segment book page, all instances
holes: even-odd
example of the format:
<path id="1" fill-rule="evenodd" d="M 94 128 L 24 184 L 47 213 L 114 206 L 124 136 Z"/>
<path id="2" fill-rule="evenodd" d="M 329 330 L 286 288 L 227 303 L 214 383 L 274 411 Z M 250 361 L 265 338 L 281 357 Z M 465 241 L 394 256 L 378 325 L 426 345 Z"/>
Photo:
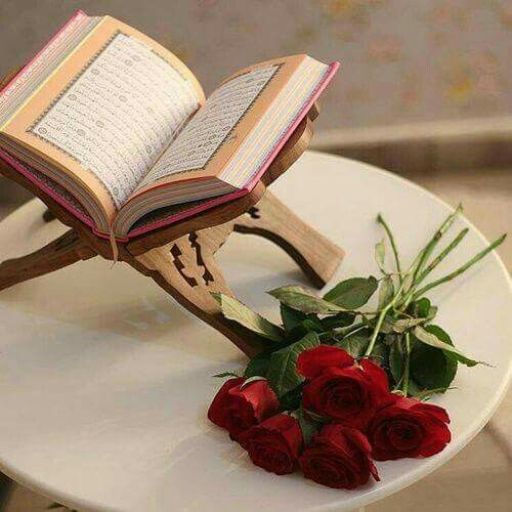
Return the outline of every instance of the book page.
<path id="1" fill-rule="evenodd" d="M 106 45 L 99 55 L 94 59 L 30 129 L 31 133 L 57 147 L 79 162 L 81 166 L 92 171 L 108 189 L 118 207 L 123 204 L 162 152 L 169 144 L 182 124 L 197 107 L 197 100 L 192 90 L 175 70 L 143 43 L 119 31 Z"/>
<path id="2" fill-rule="evenodd" d="M 110 17 L 106 17 L 91 35 L 13 121 L 5 131 L 38 151 L 43 158 L 50 157 L 65 170 L 86 181 L 92 189 L 91 175 L 101 184 L 115 208 L 119 209 L 158 159 L 190 116 L 197 110 L 204 99 L 200 86 L 187 68 L 169 52 L 135 30 Z"/>
<path id="3" fill-rule="evenodd" d="M 205 168 L 209 162 L 223 144 L 228 140 L 234 129 L 256 100 L 279 69 L 279 65 L 275 64 L 246 72 L 228 81 L 214 92 L 161 158 L 143 181 L 142 185 L 173 175 L 199 169 Z"/>

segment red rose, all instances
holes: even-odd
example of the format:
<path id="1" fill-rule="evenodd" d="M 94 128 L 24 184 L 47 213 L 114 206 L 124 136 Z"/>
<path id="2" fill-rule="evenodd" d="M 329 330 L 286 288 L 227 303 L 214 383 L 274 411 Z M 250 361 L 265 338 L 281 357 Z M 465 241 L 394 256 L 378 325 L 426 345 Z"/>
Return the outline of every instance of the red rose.
<path id="1" fill-rule="evenodd" d="M 385 371 L 371 361 L 364 359 L 357 363 L 343 350 L 335 347 L 328 347 L 333 363 L 329 366 L 329 355 L 325 349 L 319 347 L 299 354 L 297 369 L 307 379 L 311 379 L 306 384 L 303 391 L 303 404 L 306 409 L 349 426 L 363 430 L 375 412 L 382 404 L 389 392 L 388 380 Z"/>
<path id="2" fill-rule="evenodd" d="M 254 381 L 244 386 L 244 378 L 234 378 L 225 382 L 213 400 L 208 411 L 208 417 L 212 422 L 228 431 L 232 439 L 238 440 L 240 433 L 257 424 L 276 413 L 279 408 L 279 400 L 265 379 Z"/>
<path id="3" fill-rule="evenodd" d="M 305 449 L 299 460 L 304 476 L 318 483 L 331 487 L 341 489 L 353 489 L 367 483 L 372 475 L 378 482 L 379 478 L 377 470 L 370 457 L 371 447 L 366 437 L 360 431 L 337 424 L 331 424 L 323 427 L 321 431 L 313 437 L 311 445 Z"/>
<path id="4" fill-rule="evenodd" d="M 408 398 L 396 397 L 391 403 L 378 411 L 370 423 L 367 431 L 369 439 L 373 449 L 373 455 L 376 460 L 394 460 L 406 457 L 429 457 L 443 450 L 452 438 L 447 425 L 450 421 L 448 414 L 443 408 Z"/>
<path id="5" fill-rule="evenodd" d="M 297 371 L 308 380 L 315 378 L 324 370 L 330 367 L 339 367 L 341 368 L 353 365 L 355 361 L 353 357 L 348 354 L 345 350 L 337 347 L 326 345 L 318 345 L 320 346 L 301 352 L 297 360 Z"/>
<path id="6" fill-rule="evenodd" d="M 268 471 L 280 475 L 292 473 L 295 469 L 302 446 L 302 433 L 297 420 L 289 415 L 283 414 L 279 414 L 268 419 L 244 432 L 240 437 L 240 443 L 247 451 L 253 463 L 258 466 Z"/>

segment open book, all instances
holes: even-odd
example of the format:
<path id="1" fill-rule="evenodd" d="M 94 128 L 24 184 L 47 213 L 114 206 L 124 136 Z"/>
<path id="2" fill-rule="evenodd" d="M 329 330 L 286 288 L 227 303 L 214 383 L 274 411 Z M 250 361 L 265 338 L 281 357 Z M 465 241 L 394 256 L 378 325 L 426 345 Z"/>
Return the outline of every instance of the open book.
<path id="1" fill-rule="evenodd" d="M 100 237 L 113 235 L 123 240 L 176 221 L 249 192 L 335 73 L 338 64 L 325 65 L 304 54 L 272 60 L 244 68 L 227 78 L 207 99 L 196 77 L 176 56 L 143 34 L 110 16 L 90 17 L 80 10 L 0 93 L 0 157 L 42 187 L 64 206 L 88 223 Z"/>

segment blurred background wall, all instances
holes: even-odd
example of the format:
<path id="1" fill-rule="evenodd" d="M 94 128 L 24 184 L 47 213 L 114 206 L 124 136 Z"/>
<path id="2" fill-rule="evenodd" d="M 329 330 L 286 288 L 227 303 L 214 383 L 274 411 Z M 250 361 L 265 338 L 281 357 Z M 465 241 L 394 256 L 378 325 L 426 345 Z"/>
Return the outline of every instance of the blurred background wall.
<path id="1" fill-rule="evenodd" d="M 57 27 L 67 19 L 75 9 L 81 8 L 90 14 L 112 14 L 147 33 L 172 50 L 189 65 L 209 92 L 224 77 L 243 65 L 282 55 L 305 52 L 323 61 L 341 60 L 342 67 L 338 78 L 325 97 L 319 128 L 323 130 L 349 130 L 357 128 L 383 128 L 437 121 L 494 121 L 512 114 L 512 2 L 508 0 L 151 0 L 0 0 L 0 72 L 4 72 L 26 60 Z"/>

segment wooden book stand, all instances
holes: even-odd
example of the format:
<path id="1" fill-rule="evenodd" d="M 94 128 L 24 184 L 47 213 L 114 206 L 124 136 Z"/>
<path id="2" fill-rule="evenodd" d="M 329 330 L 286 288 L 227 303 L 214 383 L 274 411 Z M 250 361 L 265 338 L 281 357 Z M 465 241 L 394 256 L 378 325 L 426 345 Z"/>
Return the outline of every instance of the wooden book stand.
<path id="1" fill-rule="evenodd" d="M 342 259 L 344 251 L 306 224 L 265 188 L 286 171 L 305 150 L 312 135 L 312 122 L 319 113 L 315 105 L 293 134 L 255 188 L 248 195 L 174 224 L 135 238 L 119 247 L 119 259 L 152 279 L 183 306 L 226 336 L 247 355 L 252 356 L 262 349 L 262 341 L 254 333 L 224 318 L 216 301 L 211 295 L 211 291 L 233 295 L 215 259 L 215 253 L 226 241 L 232 232 L 260 235 L 277 244 L 293 258 L 315 286 L 322 287 L 332 276 Z M 22 282 L 57 270 L 79 261 L 98 256 L 113 259 L 110 243 L 94 235 L 88 227 L 14 169 L 3 163 L 0 167 L 1 174 L 25 187 L 45 203 L 49 211 L 47 219 L 55 217 L 71 229 L 48 245 L 29 255 L 0 263 L 0 291 Z"/>

